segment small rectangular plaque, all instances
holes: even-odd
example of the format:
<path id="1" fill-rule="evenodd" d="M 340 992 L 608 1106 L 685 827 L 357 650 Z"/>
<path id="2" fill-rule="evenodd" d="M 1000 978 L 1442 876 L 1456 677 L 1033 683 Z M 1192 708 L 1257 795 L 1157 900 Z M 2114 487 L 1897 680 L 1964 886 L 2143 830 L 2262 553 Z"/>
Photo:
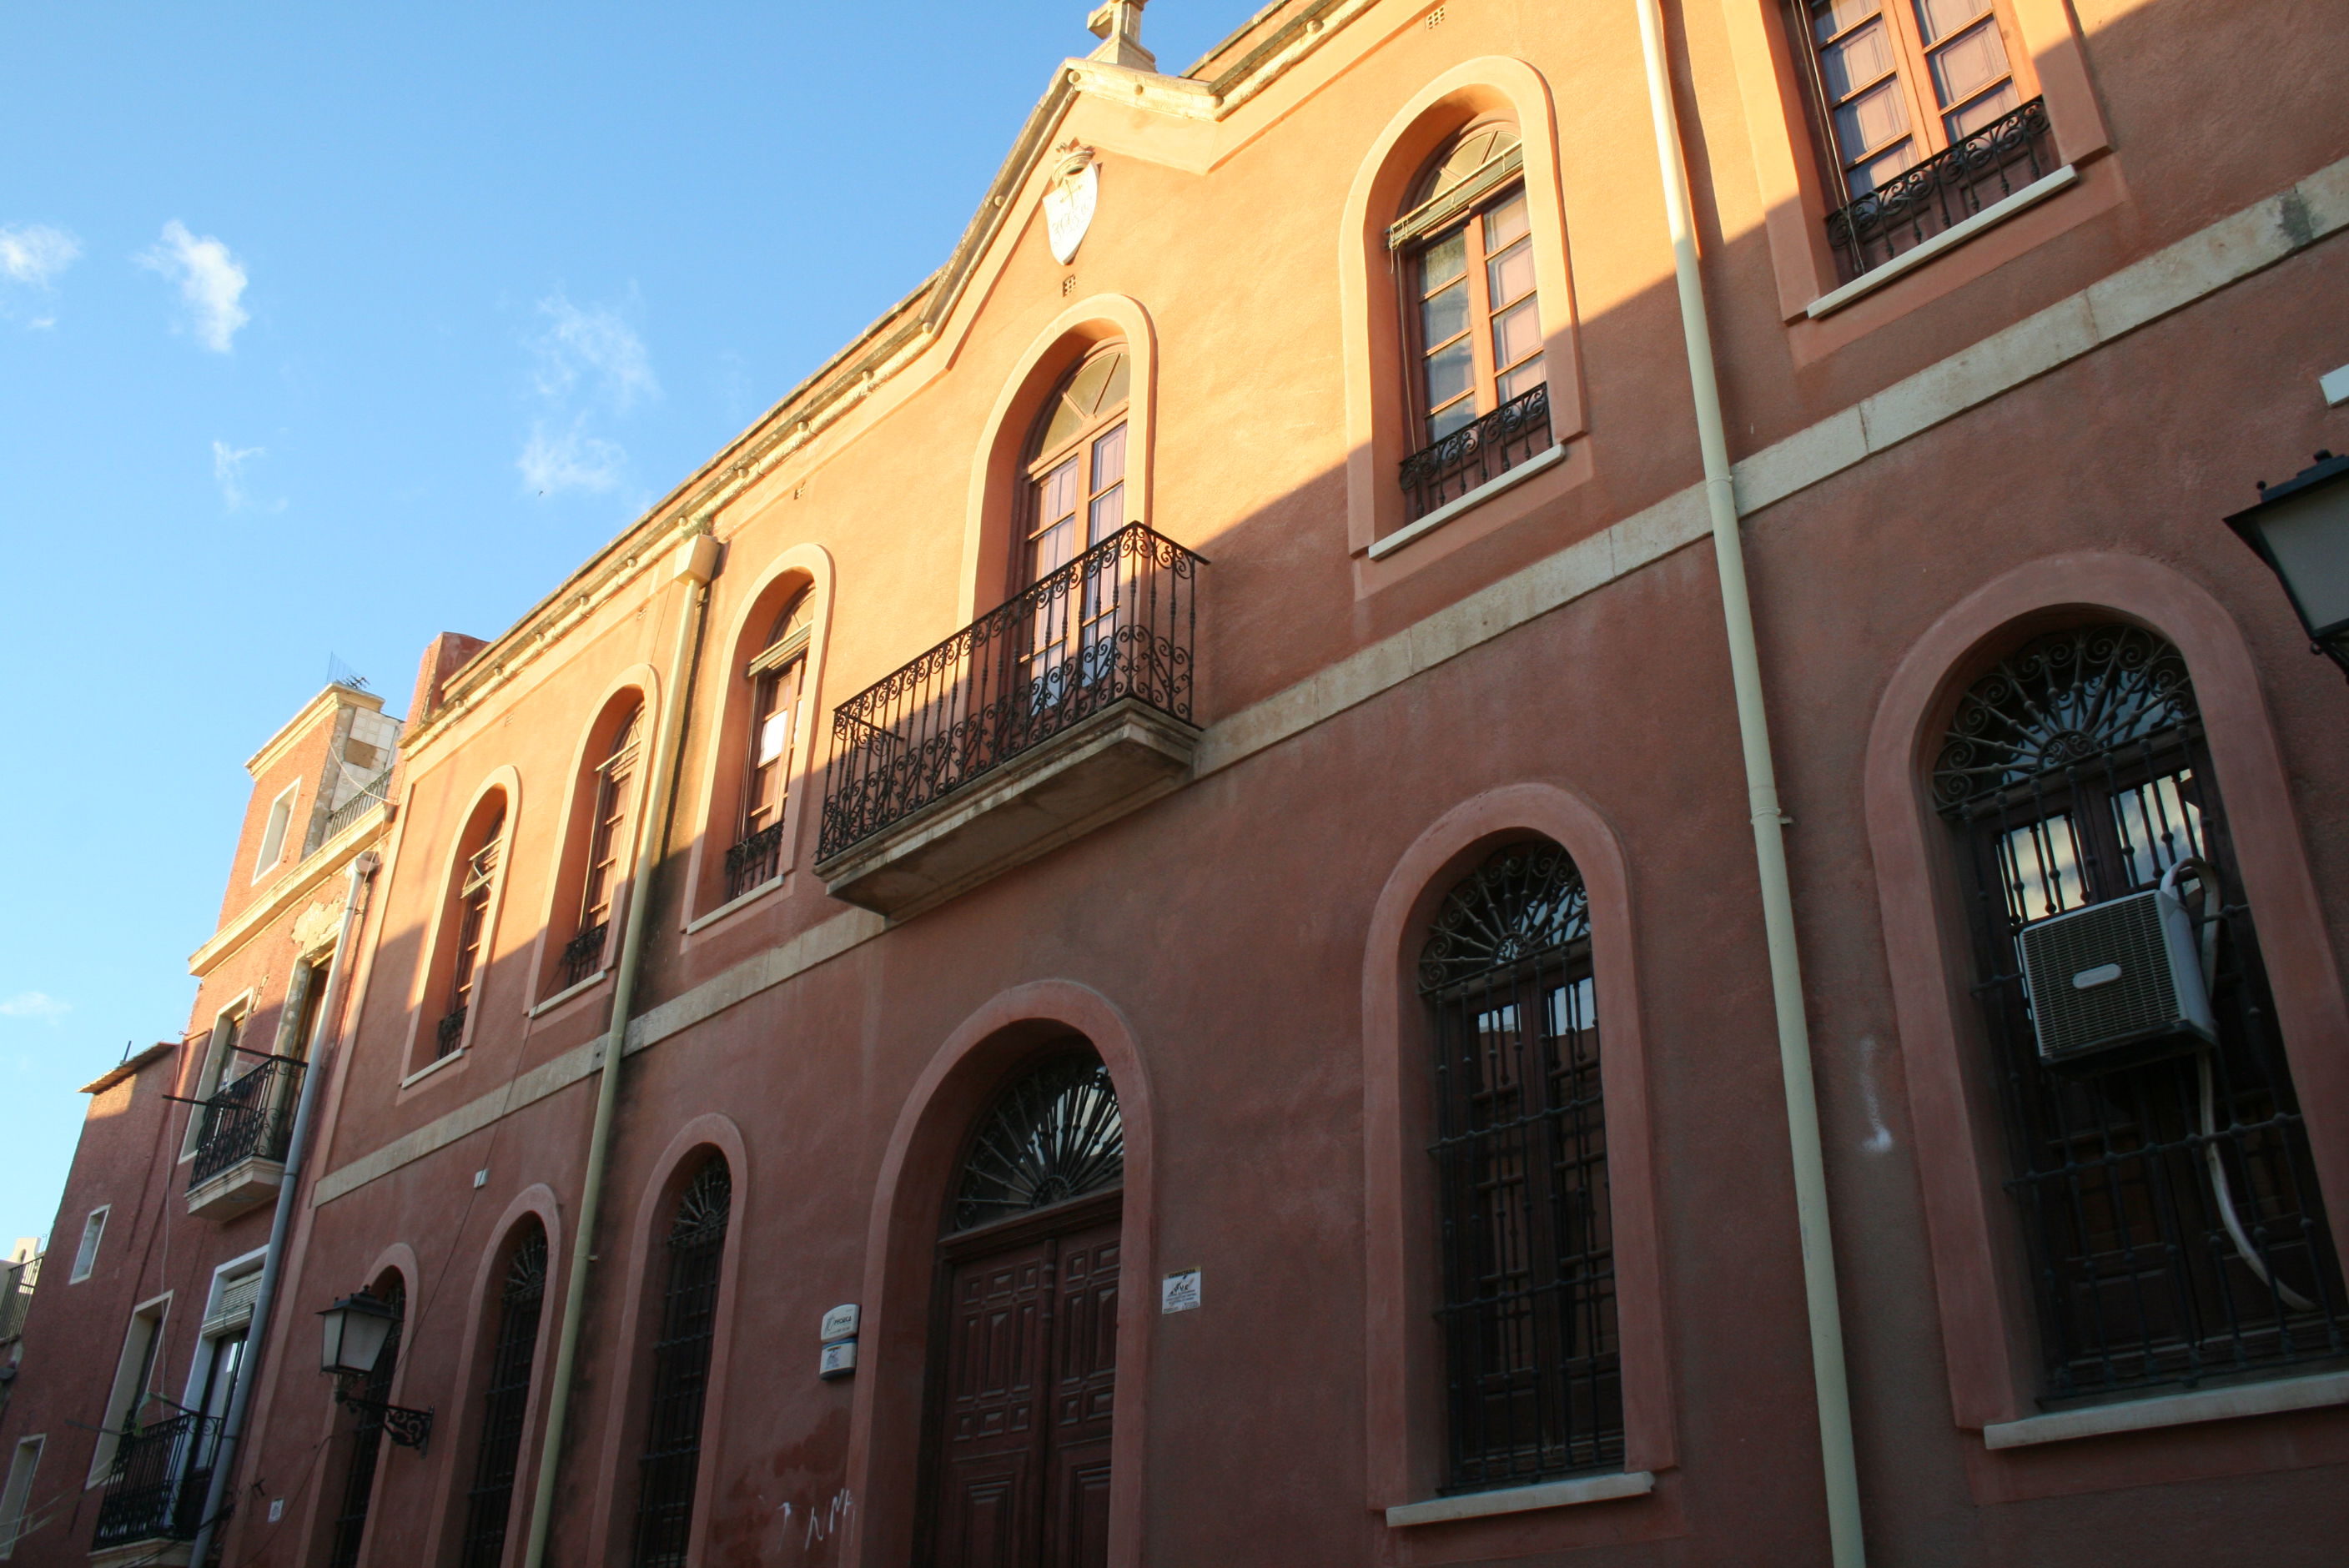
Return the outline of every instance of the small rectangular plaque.
<path id="1" fill-rule="evenodd" d="M 858 1331 L 860 1312 L 858 1305 L 850 1304 L 834 1307 L 824 1314 L 821 1323 L 820 1340 L 826 1344 L 855 1336 Z"/>
<path id="2" fill-rule="evenodd" d="M 1167 1274 L 1162 1280 L 1162 1313 L 1169 1314 L 1195 1309 L 1201 1305 L 1201 1271 L 1196 1268 Z"/>
<path id="3" fill-rule="evenodd" d="M 821 1351 L 820 1377 L 829 1380 L 850 1376 L 855 1368 L 857 1346 L 854 1339 L 825 1345 Z"/>

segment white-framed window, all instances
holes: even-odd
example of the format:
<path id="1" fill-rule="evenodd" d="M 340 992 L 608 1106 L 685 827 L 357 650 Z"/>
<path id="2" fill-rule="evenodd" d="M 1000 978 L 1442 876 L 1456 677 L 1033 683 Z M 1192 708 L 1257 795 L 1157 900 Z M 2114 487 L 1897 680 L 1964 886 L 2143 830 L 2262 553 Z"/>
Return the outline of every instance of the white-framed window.
<path id="1" fill-rule="evenodd" d="M 272 802 L 254 872 L 255 881 L 280 862 L 291 822 L 299 786 L 298 781 L 286 787 Z"/>
<path id="2" fill-rule="evenodd" d="M 171 1295 L 167 1293 L 135 1306 L 127 1328 L 94 1450 L 87 1484 L 93 1487 L 104 1481 L 113 1466 L 126 1426 L 138 1419 L 155 1375 Z"/>
<path id="3" fill-rule="evenodd" d="M 108 1217 L 110 1212 L 110 1204 L 103 1204 L 92 1209 L 86 1218 L 80 1241 L 67 1283 L 76 1284 L 88 1278 L 94 1268 L 99 1252 Z"/>
<path id="4" fill-rule="evenodd" d="M 13 1558 L 16 1542 L 40 1522 L 37 1518 L 30 1519 L 31 1490 L 47 1437 L 36 1434 L 20 1439 L 15 1445 L 4 1484 L 0 1484 L 0 1562 Z"/>
<path id="5" fill-rule="evenodd" d="M 208 1469 L 245 1361 L 250 1326 L 259 1288 L 265 1249 L 260 1249 L 223 1264 L 214 1272 L 181 1408 L 217 1423 L 201 1430 L 197 1441 L 185 1450 L 184 1463 L 190 1471 Z"/>
<path id="6" fill-rule="evenodd" d="M 244 1026 L 254 1002 L 254 994 L 247 991 L 217 1013 L 207 1042 L 202 1065 L 189 1097 L 198 1102 L 207 1100 L 254 1063 L 239 1062 Z M 191 1158 L 209 1130 L 211 1112 L 199 1104 L 189 1117 L 181 1156 L 182 1161 Z"/>

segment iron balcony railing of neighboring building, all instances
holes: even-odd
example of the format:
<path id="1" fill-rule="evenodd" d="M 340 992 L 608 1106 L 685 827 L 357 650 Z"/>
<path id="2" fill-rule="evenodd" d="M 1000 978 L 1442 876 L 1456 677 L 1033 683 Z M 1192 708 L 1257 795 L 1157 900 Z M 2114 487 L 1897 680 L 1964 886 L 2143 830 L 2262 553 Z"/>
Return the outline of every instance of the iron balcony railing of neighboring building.
<path id="1" fill-rule="evenodd" d="M 42 1257 L 36 1255 L 0 1267 L 0 1346 L 4 1346 L 21 1336 L 24 1322 L 33 1295 Z"/>
<path id="2" fill-rule="evenodd" d="M 388 766 L 360 786 L 358 791 L 330 813 L 320 843 L 329 841 L 368 812 L 386 802 L 392 769 Z"/>
<path id="3" fill-rule="evenodd" d="M 2058 162 L 2044 98 L 2034 98 L 1936 155 L 1917 163 L 1829 216 L 1826 230 L 1844 279 L 1853 280 L 1977 214 L 1989 206 L 2054 171 Z"/>
<path id="4" fill-rule="evenodd" d="M 1193 719 L 1197 588 L 1205 559 L 1137 522 L 1123 528 L 836 708 L 818 859 L 847 850 L 1118 702 L 1133 701 L 1188 724 Z"/>
<path id="5" fill-rule="evenodd" d="M 222 1420 L 190 1412 L 123 1433 L 119 1441 L 114 1463 L 105 1482 L 92 1542 L 93 1553 L 146 1540 L 191 1540 L 197 1532 L 211 1475 L 212 1458 Z"/>
<path id="6" fill-rule="evenodd" d="M 282 1161 L 287 1151 L 304 1063 L 292 1057 L 272 1056 L 221 1088 L 201 1106 L 197 1144 L 190 1181 L 191 1191 L 249 1159 Z"/>
<path id="7" fill-rule="evenodd" d="M 1404 459 L 1400 467 L 1400 482 L 1406 499 L 1407 521 L 1424 517 L 1543 452 L 1553 445 L 1548 389 L 1545 383 Z"/>

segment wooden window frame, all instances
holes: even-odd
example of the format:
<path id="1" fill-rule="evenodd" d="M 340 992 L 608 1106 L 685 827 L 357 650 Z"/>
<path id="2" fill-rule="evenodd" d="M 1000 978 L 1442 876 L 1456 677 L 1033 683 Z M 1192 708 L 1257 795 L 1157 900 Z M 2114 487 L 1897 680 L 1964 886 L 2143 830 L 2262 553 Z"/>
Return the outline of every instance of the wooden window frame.
<path id="1" fill-rule="evenodd" d="M 1413 421 L 1410 449 L 1420 451 L 1502 407 L 1502 381 L 1543 360 L 1543 386 L 1547 374 L 1530 196 L 1523 172 L 1524 149 L 1521 138 L 1451 186 L 1428 192 L 1388 229 L 1388 241 L 1396 270 L 1396 292 L 1406 367 L 1405 404 Z M 1470 387 L 1440 406 L 1448 411 L 1466 400 L 1470 412 L 1462 423 L 1436 432 L 1427 381 L 1427 362 L 1433 352 L 1465 338 L 1471 349 Z M 1514 201 L 1526 204 L 1523 227 L 1497 253 L 1523 250 L 1529 281 L 1525 291 L 1496 305 L 1492 299 L 1489 245 L 1490 218 Z M 1426 342 L 1423 304 L 1456 284 L 1465 284 L 1469 301 L 1463 330 L 1434 346 Z M 1499 365 L 1493 334 L 1503 315 L 1530 304 L 1536 323 L 1534 349 L 1506 366 Z M 1420 187 L 1468 139 L 1501 129 L 1517 136 L 1515 122 L 1486 118 L 1447 138 L 1413 182 Z M 1428 254 L 1455 235 L 1463 238 L 1464 256 L 1461 273 L 1431 292 L 1424 284 Z"/>
<path id="2" fill-rule="evenodd" d="M 595 783 L 575 934 L 583 936 L 599 927 L 608 928 L 631 848 L 626 833 L 636 808 L 645 713 L 641 703 L 617 725 L 606 756 L 595 765 Z"/>
<path id="3" fill-rule="evenodd" d="M 749 725 L 743 764 L 742 796 L 738 804 L 735 841 L 738 844 L 783 821 L 789 803 L 791 769 L 796 756 L 796 739 L 807 695 L 808 654 L 812 641 L 812 586 L 802 587 L 779 611 L 766 646 L 744 665 L 744 679 L 750 684 Z M 792 716 L 776 756 L 763 762 L 759 754 L 770 718 L 787 710 Z M 781 699 L 786 686 L 791 689 L 788 703 Z"/>

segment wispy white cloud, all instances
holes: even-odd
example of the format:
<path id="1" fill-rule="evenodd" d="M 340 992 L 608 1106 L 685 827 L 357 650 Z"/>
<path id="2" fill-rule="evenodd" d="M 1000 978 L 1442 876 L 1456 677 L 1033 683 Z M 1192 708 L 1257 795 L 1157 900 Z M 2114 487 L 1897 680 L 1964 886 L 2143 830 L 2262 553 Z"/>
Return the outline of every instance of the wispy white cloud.
<path id="1" fill-rule="evenodd" d="M 0 1016 L 37 1019 L 53 1025 L 72 1008 L 70 1004 L 36 990 L 21 992 L 0 1002 Z"/>
<path id="2" fill-rule="evenodd" d="M 526 488 L 543 496 L 574 490 L 600 494 L 616 488 L 626 472 L 626 449 L 595 428 L 662 395 L 644 341 L 617 308 L 610 305 L 577 306 L 559 289 L 536 304 L 543 329 L 526 342 L 532 356 L 532 387 L 541 411 L 533 417 L 517 466 Z"/>
<path id="3" fill-rule="evenodd" d="M 552 401 L 569 400 L 585 384 L 590 396 L 616 413 L 626 413 L 639 400 L 656 398 L 661 394 L 641 336 L 609 305 L 579 309 L 560 290 L 537 304 L 549 327 L 532 344 L 538 361 L 533 379 L 541 396 Z"/>
<path id="4" fill-rule="evenodd" d="M 626 464 L 626 451 L 615 442 L 585 433 L 583 419 L 574 419 L 566 428 L 550 429 L 545 420 L 535 421 L 518 464 L 526 486 L 543 495 L 574 489 L 596 494 L 609 490 L 618 483 Z"/>
<path id="5" fill-rule="evenodd" d="M 267 455 L 264 448 L 238 449 L 216 438 L 212 444 L 213 473 L 225 510 L 233 512 L 252 510 L 275 511 L 284 510 L 285 503 L 282 499 L 257 507 L 246 487 L 244 470 L 248 461 Z"/>
<path id="6" fill-rule="evenodd" d="M 0 227 L 0 279 L 14 286 L 8 293 L 20 295 L 27 294 L 45 301 L 54 293 L 55 281 L 82 253 L 78 239 L 68 232 L 46 224 L 33 223 L 13 228 Z M 26 318 L 27 327 L 43 329 L 55 326 L 56 315 L 37 305 L 35 314 Z M 0 303 L 0 314 L 13 320 L 18 315 L 15 300 Z"/>
<path id="7" fill-rule="evenodd" d="M 195 237 L 179 219 L 166 222 L 160 242 L 135 258 L 139 264 L 178 283 L 199 341 L 209 350 L 230 353 L 235 335 L 251 318 L 240 303 L 249 280 L 245 269 L 222 241 L 212 236 Z"/>

